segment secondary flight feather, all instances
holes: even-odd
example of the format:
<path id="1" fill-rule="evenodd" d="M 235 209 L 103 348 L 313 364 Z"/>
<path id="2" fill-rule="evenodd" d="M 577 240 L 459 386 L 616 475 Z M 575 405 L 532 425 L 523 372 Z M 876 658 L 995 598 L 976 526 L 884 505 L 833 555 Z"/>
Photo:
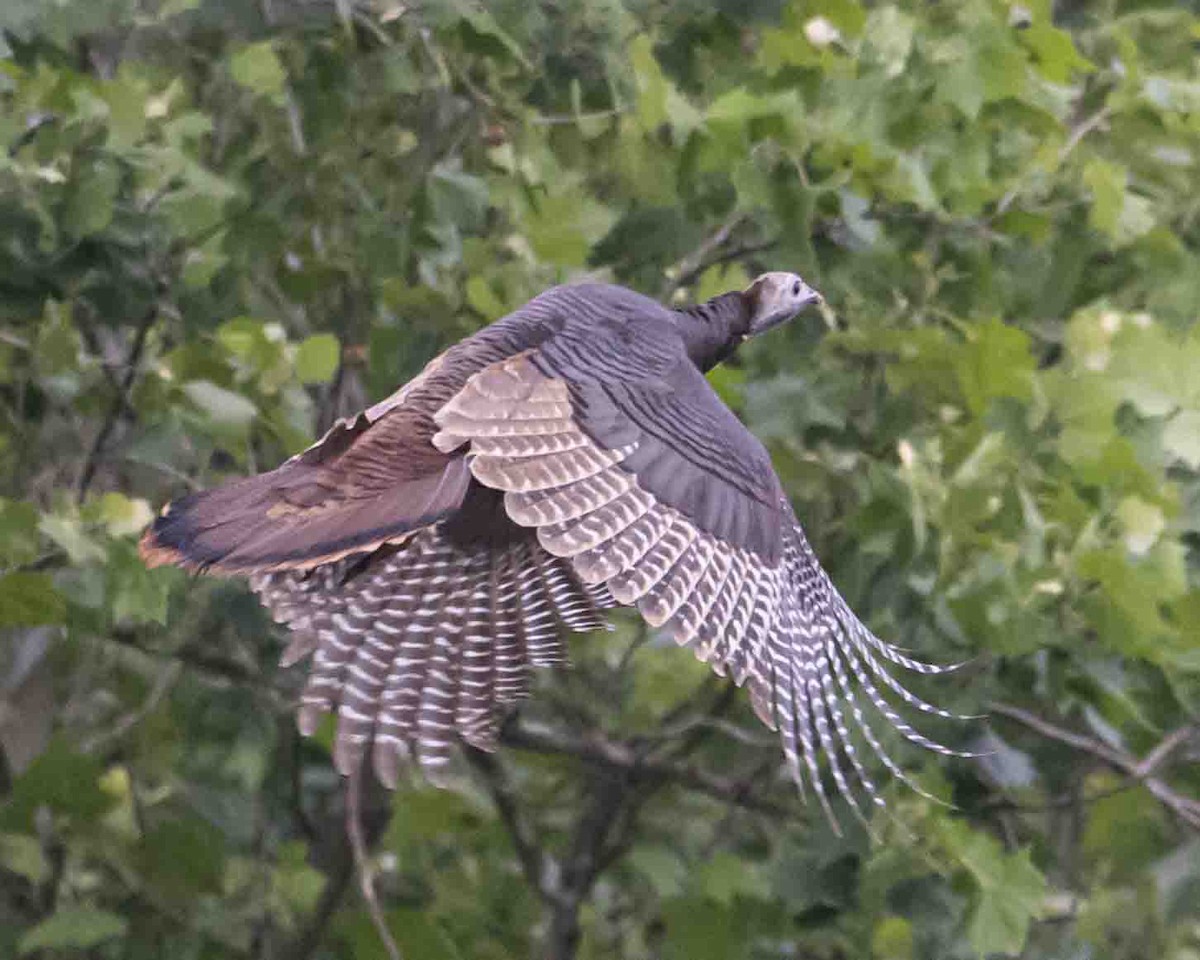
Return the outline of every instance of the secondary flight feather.
<path id="1" fill-rule="evenodd" d="M 775 474 L 768 453 L 711 389 L 704 375 L 745 341 L 791 318 L 821 297 L 795 273 L 766 273 L 746 288 L 679 311 L 616 285 L 582 284 L 554 288 L 435 358 L 415 380 L 274 470 L 170 503 L 144 536 L 140 551 L 148 564 L 174 563 L 202 573 L 246 576 L 275 619 L 291 628 L 284 664 L 313 659 L 298 718 L 305 734 L 329 711 L 338 715 L 334 763 L 347 776 L 369 759 L 382 782 L 395 785 L 403 762 L 414 761 L 437 783 L 458 739 L 492 750 L 506 708 L 527 695 L 530 668 L 564 662 L 561 630 L 596 630 L 608 608 L 628 605 L 735 683 L 747 686 L 756 714 L 780 735 L 787 766 L 798 785 L 807 780 L 828 812 L 819 760 L 824 755 L 837 790 L 858 810 L 854 778 L 874 804 L 883 800 L 854 743 L 864 744 L 894 776 L 906 779 L 872 727 L 872 711 L 914 743 L 947 754 L 898 715 L 883 691 L 928 714 L 951 716 L 908 692 L 893 675 L 895 668 L 929 674 L 951 669 L 918 662 L 873 635 L 847 606 L 816 559 Z"/>

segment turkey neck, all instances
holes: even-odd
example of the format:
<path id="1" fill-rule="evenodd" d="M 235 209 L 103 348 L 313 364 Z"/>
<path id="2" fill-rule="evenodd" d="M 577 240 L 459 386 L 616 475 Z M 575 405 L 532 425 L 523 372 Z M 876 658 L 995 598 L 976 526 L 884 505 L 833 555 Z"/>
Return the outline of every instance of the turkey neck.
<path id="1" fill-rule="evenodd" d="M 730 356 L 748 332 L 750 325 L 750 306 L 741 292 L 735 291 L 721 295 L 701 304 L 675 312 L 677 320 L 676 327 L 683 340 L 689 357 L 701 371 L 707 372 Z"/>

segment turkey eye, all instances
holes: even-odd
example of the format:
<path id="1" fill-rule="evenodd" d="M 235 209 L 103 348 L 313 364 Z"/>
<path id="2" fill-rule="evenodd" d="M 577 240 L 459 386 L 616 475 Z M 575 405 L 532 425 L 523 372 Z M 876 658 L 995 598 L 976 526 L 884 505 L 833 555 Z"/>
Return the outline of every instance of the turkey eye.
<path id="1" fill-rule="evenodd" d="M 797 281 L 793 286 L 792 290 L 793 296 L 799 296 L 801 287 L 801 283 Z"/>

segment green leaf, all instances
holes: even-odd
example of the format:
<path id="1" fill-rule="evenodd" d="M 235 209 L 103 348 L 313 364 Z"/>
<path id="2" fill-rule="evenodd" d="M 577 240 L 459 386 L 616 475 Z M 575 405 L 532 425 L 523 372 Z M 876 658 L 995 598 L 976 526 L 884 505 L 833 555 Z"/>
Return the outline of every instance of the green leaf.
<path id="1" fill-rule="evenodd" d="M 26 933 L 19 942 L 18 950 L 21 957 L 37 950 L 74 949 L 84 950 L 125 934 L 129 924 L 126 919 L 103 910 L 85 907 L 63 907 Z"/>
<path id="2" fill-rule="evenodd" d="M 48 574 L 33 572 L 16 572 L 0 576 L 0 627 L 51 625 L 64 623 L 66 618 L 66 602 L 55 588 L 53 581 Z"/>
<path id="3" fill-rule="evenodd" d="M 665 960 L 719 960 L 742 955 L 739 947 L 744 931 L 738 922 L 740 915 L 706 900 L 676 899 L 663 904 L 662 917 L 666 929 L 661 956 Z"/>
<path id="4" fill-rule="evenodd" d="M 105 84 L 99 92 L 108 106 L 108 146 L 114 150 L 125 151 L 133 148 L 143 137 L 147 122 L 147 88 L 141 81 L 127 76 L 119 76 Z"/>
<path id="5" fill-rule="evenodd" d="M 77 369 L 80 355 L 80 337 L 70 321 L 70 307 L 53 300 L 48 300 L 44 303 L 42 318 L 38 327 L 34 353 L 39 371 L 50 376 L 63 374 Z"/>
<path id="6" fill-rule="evenodd" d="M 982 24 L 971 33 L 974 49 L 974 63 L 982 81 L 985 100 L 990 102 L 1018 96 L 1025 90 L 1027 81 L 1027 60 L 1023 51 L 1014 42 L 1011 31 L 997 29 L 993 24 Z"/>
<path id="7" fill-rule="evenodd" d="M 677 895 L 682 892 L 687 876 L 685 865 L 674 851 L 662 846 L 643 845 L 637 847 L 630 853 L 629 860 L 630 865 L 647 879 L 656 894 L 661 897 L 669 897 Z"/>
<path id="8" fill-rule="evenodd" d="M 39 523 L 40 531 L 62 549 L 66 551 L 72 563 L 80 566 L 101 560 L 104 556 L 104 549 L 88 532 L 81 517 L 76 514 L 49 514 L 42 517 Z"/>
<path id="9" fill-rule="evenodd" d="M 1089 791 L 1097 796 L 1086 822 L 1082 843 L 1085 854 L 1108 864 L 1107 868 L 1120 876 L 1132 879 L 1138 875 L 1139 868 L 1147 866 L 1164 852 L 1167 834 L 1151 795 L 1142 787 L 1119 789 L 1122 785 L 1115 776 L 1105 773 L 1088 776 L 1087 786 Z"/>
<path id="10" fill-rule="evenodd" d="M 718 853 L 701 867 L 697 879 L 705 896 L 727 907 L 732 905 L 735 898 L 740 897 L 751 899 L 768 899 L 771 894 L 771 887 L 756 865 L 730 853 Z"/>
<path id="11" fill-rule="evenodd" d="M 1127 172 L 1124 167 L 1104 160 L 1091 159 L 1083 170 L 1083 181 L 1092 192 L 1092 206 L 1089 213 L 1089 224 L 1106 235 L 1118 246 L 1126 245 L 1149 231 L 1154 225 L 1156 219 L 1152 203 L 1146 198 L 1127 191 Z"/>
<path id="12" fill-rule="evenodd" d="M 638 120 L 644 129 L 653 130 L 668 120 L 667 103 L 669 85 L 654 56 L 652 38 L 646 33 L 639 33 L 630 44 L 629 57 L 638 89 L 637 110 Z"/>
<path id="13" fill-rule="evenodd" d="M 403 957 L 424 960 L 464 960 L 464 954 L 447 934 L 444 919 L 428 909 L 392 909 L 386 913 L 387 925 L 395 939 Z M 338 940 L 346 944 L 345 956 L 352 957 L 356 960 L 388 960 L 389 954 L 384 948 L 377 930 L 365 911 L 348 914 L 344 911 L 345 917 L 332 926 Z M 489 943 L 495 944 L 494 933 L 488 933 Z M 497 957 L 512 956 L 505 953 L 496 953 Z"/>
<path id="14" fill-rule="evenodd" d="M 1137 497 L 1127 497 L 1117 506 L 1116 517 L 1121 527 L 1123 537 L 1126 547 L 1132 554 L 1140 556 L 1148 552 L 1161 535 L 1165 525 L 1162 509 L 1156 505 L 1148 503 Z"/>
<path id="15" fill-rule="evenodd" d="M 47 860 L 42 843 L 36 837 L 14 833 L 0 833 L 0 862 L 6 870 L 23 878 L 36 885 L 43 883 L 50 874 L 50 866 Z"/>
<path id="16" fill-rule="evenodd" d="M 1047 888 L 1045 878 L 1032 863 L 1028 849 L 1007 855 L 994 837 L 975 831 L 960 821 L 942 820 L 940 824 L 942 834 L 950 850 L 971 875 L 977 888 L 977 898 L 968 926 L 968 937 L 972 947 L 980 956 L 998 953 L 1017 954 L 1023 949 L 1031 920 L 1040 912 Z"/>
<path id="17" fill-rule="evenodd" d="M 1157 217 L 1153 204 L 1148 198 L 1127 191 L 1124 196 L 1123 203 L 1115 225 L 1114 236 L 1119 246 L 1130 243 L 1149 232 L 1155 225 Z"/>
<path id="18" fill-rule="evenodd" d="M 325 885 L 325 878 L 322 872 L 307 862 L 308 850 L 306 844 L 300 841 L 291 841 L 279 845 L 278 864 L 274 874 L 274 885 L 286 902 L 300 911 L 309 912 L 316 903 Z"/>
<path id="19" fill-rule="evenodd" d="M 195 380 L 184 385 L 183 392 L 192 403 L 207 415 L 210 421 L 219 426 L 231 427 L 240 431 L 248 427 L 258 413 L 255 404 L 240 394 L 225 389 L 207 380 Z"/>
<path id="20" fill-rule="evenodd" d="M 709 123 L 744 123 L 751 120 L 772 116 L 792 116 L 802 109 L 802 104 L 797 94 L 793 90 L 763 95 L 751 93 L 744 86 L 732 90 L 716 99 L 709 108 L 705 116 Z"/>
<path id="21" fill-rule="evenodd" d="M 318 334 L 306 338 L 298 347 L 295 360 L 296 377 L 304 384 L 327 383 L 335 374 L 340 360 L 340 345 L 337 338 L 332 334 Z"/>
<path id="22" fill-rule="evenodd" d="M 113 541 L 110 547 L 106 574 L 109 608 L 113 619 L 118 622 L 153 623 L 166 625 L 170 590 L 173 574 L 168 570 L 149 570 L 141 560 L 133 543 L 126 541 Z"/>
<path id="23" fill-rule="evenodd" d="M 261 373 L 279 365 L 285 356 L 286 334 L 279 324 L 271 323 L 248 316 L 238 316 L 224 323 L 217 329 L 217 339 L 230 353 L 255 371 Z"/>
<path id="24" fill-rule="evenodd" d="M 914 952 L 913 924 L 908 920 L 898 917 L 887 917 L 876 925 L 872 933 L 871 946 L 871 957 L 875 960 L 912 960 Z"/>
<path id="25" fill-rule="evenodd" d="M 529 61 L 519 44 L 510 33 L 503 29 L 493 14 L 485 9 L 472 9 L 464 6 L 461 11 L 464 25 L 468 26 L 478 39 L 485 39 L 493 42 L 485 46 L 486 52 L 494 55 L 501 52 L 510 56 L 527 70 L 535 69 L 534 65 Z"/>
<path id="26" fill-rule="evenodd" d="M 1100 639 L 1116 652 L 1129 656 L 1141 656 L 1153 661 L 1162 658 L 1167 652 L 1162 642 L 1169 632 L 1167 623 L 1163 620 L 1161 607 L 1170 586 L 1152 564 L 1132 562 L 1124 550 L 1115 547 L 1086 551 L 1075 561 L 1079 576 L 1095 581 L 1102 589 L 1089 592 L 1081 607 Z"/>
<path id="27" fill-rule="evenodd" d="M 935 95 L 939 101 L 951 105 L 968 121 L 973 121 L 977 118 L 985 100 L 985 93 L 981 75 L 967 58 L 966 40 L 961 37 L 941 44 L 935 55 L 937 60 L 944 64 L 940 69 L 935 89 Z"/>
<path id="28" fill-rule="evenodd" d="M 736 409 L 740 407 L 746 383 L 746 375 L 744 369 L 734 367 L 726 365 L 719 365 L 711 370 L 706 376 L 710 384 L 725 404 Z"/>
<path id="29" fill-rule="evenodd" d="M 1163 444 L 1173 457 L 1186 464 L 1193 470 L 1200 469 L 1200 410 L 1185 410 L 1179 412 L 1168 421 L 1162 435 Z"/>
<path id="30" fill-rule="evenodd" d="M 147 500 L 131 498 L 118 492 L 109 492 L 102 495 L 96 503 L 95 509 L 99 520 L 106 525 L 109 533 L 117 538 L 139 534 L 155 516 Z"/>
<path id="31" fill-rule="evenodd" d="M 702 302 L 731 290 L 744 289 L 749 285 L 751 279 L 742 265 L 735 263 L 709 267 L 701 276 L 695 292 L 695 301 Z"/>
<path id="32" fill-rule="evenodd" d="M 576 193 L 566 192 L 539 200 L 537 206 L 527 214 L 525 225 L 527 237 L 536 255 L 547 263 L 571 267 L 586 264 L 589 250 L 611 227 L 615 218 L 607 208 Z"/>
<path id="33" fill-rule="evenodd" d="M 223 233 L 219 233 L 203 244 L 188 250 L 183 259 L 182 280 L 189 289 L 201 289 L 207 287 L 220 270 L 228 264 L 229 260 L 222 250 Z"/>
<path id="34" fill-rule="evenodd" d="M 274 96 L 282 93 L 287 79 L 285 70 L 270 41 L 264 41 L 241 48 L 230 60 L 230 71 L 235 81 L 258 94 Z"/>
<path id="35" fill-rule="evenodd" d="M 113 219 L 116 199 L 120 184 L 120 170 L 114 162 L 105 158 L 99 158 L 72 181 L 72 186 L 64 213 L 64 225 L 72 235 L 80 237 L 90 236 L 107 228 Z"/>
<path id="36" fill-rule="evenodd" d="M 489 195 L 486 183 L 479 178 L 465 172 L 454 164 L 439 164 L 430 175 L 427 188 L 435 219 L 441 222 L 452 223 L 466 233 L 475 232 L 482 227 L 489 202 Z"/>
<path id="37" fill-rule="evenodd" d="M 55 739 L 30 765 L 16 781 L 0 812 L 0 828 L 25 832 L 33 830 L 36 811 L 43 806 L 74 824 L 93 822 L 111 806 L 112 799 L 101 789 L 100 782 L 103 769 L 95 757 L 80 754 L 72 744 L 62 737 Z"/>
<path id="38" fill-rule="evenodd" d="M 992 320 L 973 329 L 972 338 L 962 349 L 955 365 L 955 371 L 968 406 L 975 414 L 981 414 L 994 399 L 1005 397 L 1027 400 L 1031 394 L 1035 362 L 1029 347 L 1029 336 L 1018 328 L 1006 325 L 998 320 Z"/>
<path id="39" fill-rule="evenodd" d="M 14 501 L 0 498 L 0 563 L 13 566 L 28 563 L 37 557 L 39 550 L 38 524 L 39 520 L 37 509 L 31 504 L 23 501 Z"/>
<path id="40" fill-rule="evenodd" d="M 1115 237 L 1118 221 L 1124 201 L 1126 175 L 1124 169 L 1112 163 L 1098 159 L 1091 159 L 1083 170 L 1083 180 L 1092 193 L 1092 204 L 1089 214 L 1089 221 L 1092 226 L 1110 236 Z"/>
<path id="41" fill-rule="evenodd" d="M 489 321 L 497 319 L 507 312 L 504 305 L 494 292 L 485 278 L 479 275 L 474 275 L 468 280 L 466 290 L 467 300 L 471 307 L 485 317 Z"/>
<path id="42" fill-rule="evenodd" d="M 1036 22 L 1020 32 L 1019 40 L 1033 52 L 1040 72 L 1054 83 L 1066 84 L 1077 71 L 1091 71 L 1096 68 L 1088 59 L 1080 54 L 1070 33 L 1052 26 L 1049 22 Z"/>
<path id="43" fill-rule="evenodd" d="M 916 27 L 914 18 L 891 5 L 874 9 L 868 18 L 864 33 L 863 59 L 868 63 L 875 62 L 881 66 L 886 76 L 894 79 L 902 73 L 912 48 Z"/>
<path id="44" fill-rule="evenodd" d="M 145 834 L 139 845 L 138 858 L 143 871 L 158 893 L 179 900 L 191 898 L 202 892 L 215 892 L 220 889 L 225 864 L 223 837 L 217 829 L 197 816 L 181 814 L 157 824 Z"/>
<path id="45" fill-rule="evenodd" d="M 1163 417 L 1182 407 L 1200 407 L 1200 393 L 1194 371 L 1200 362 L 1200 341 L 1193 337 L 1184 339 L 1172 335 L 1159 324 L 1143 326 L 1124 322 L 1122 315 L 1112 311 L 1101 311 L 1097 314 L 1099 325 L 1108 329 L 1111 342 L 1111 360 L 1108 364 L 1108 371 L 1119 387 L 1121 396 L 1146 417 Z"/>

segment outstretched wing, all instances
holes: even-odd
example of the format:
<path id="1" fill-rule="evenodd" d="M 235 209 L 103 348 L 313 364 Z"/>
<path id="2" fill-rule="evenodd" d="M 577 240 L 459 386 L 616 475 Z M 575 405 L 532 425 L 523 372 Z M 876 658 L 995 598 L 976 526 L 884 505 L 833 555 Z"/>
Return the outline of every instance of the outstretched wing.
<path id="1" fill-rule="evenodd" d="M 839 791 L 858 809 L 841 761 L 852 767 L 870 798 L 882 802 L 855 749 L 853 726 L 893 774 L 904 775 L 882 747 L 856 697 L 856 686 L 898 731 L 926 747 L 948 753 L 903 721 L 878 689 L 880 683 L 918 709 L 949 717 L 906 691 L 884 667 L 889 663 L 928 673 L 942 669 L 915 662 L 872 635 L 847 607 L 814 557 L 775 476 L 766 451 L 716 396 L 701 373 L 667 341 L 653 344 L 640 359 L 640 374 L 604 369 L 605 353 L 594 341 L 571 347 L 558 337 L 542 349 L 499 362 L 478 373 L 436 415 L 435 446 L 448 454 L 469 444 L 469 466 L 477 481 L 504 493 L 504 507 L 513 522 L 531 529 L 546 552 L 568 560 L 583 583 L 603 585 L 620 604 L 634 605 L 651 625 L 661 626 L 719 673 L 748 686 L 757 715 L 780 733 L 791 774 L 801 784 L 801 766 L 828 811 L 817 759 L 824 752 Z"/>
<path id="2" fill-rule="evenodd" d="M 540 333 L 516 316 L 461 342 L 430 362 L 422 373 L 391 396 L 348 421 L 339 422 L 317 443 L 273 470 L 173 501 L 142 538 L 141 553 L 148 565 L 174 563 L 190 569 L 219 574 L 249 574 L 266 570 L 309 569 L 395 542 L 455 511 L 462 503 L 471 477 L 460 457 L 438 452 L 429 441 L 436 428 L 431 417 L 476 371 L 536 341 Z"/>

